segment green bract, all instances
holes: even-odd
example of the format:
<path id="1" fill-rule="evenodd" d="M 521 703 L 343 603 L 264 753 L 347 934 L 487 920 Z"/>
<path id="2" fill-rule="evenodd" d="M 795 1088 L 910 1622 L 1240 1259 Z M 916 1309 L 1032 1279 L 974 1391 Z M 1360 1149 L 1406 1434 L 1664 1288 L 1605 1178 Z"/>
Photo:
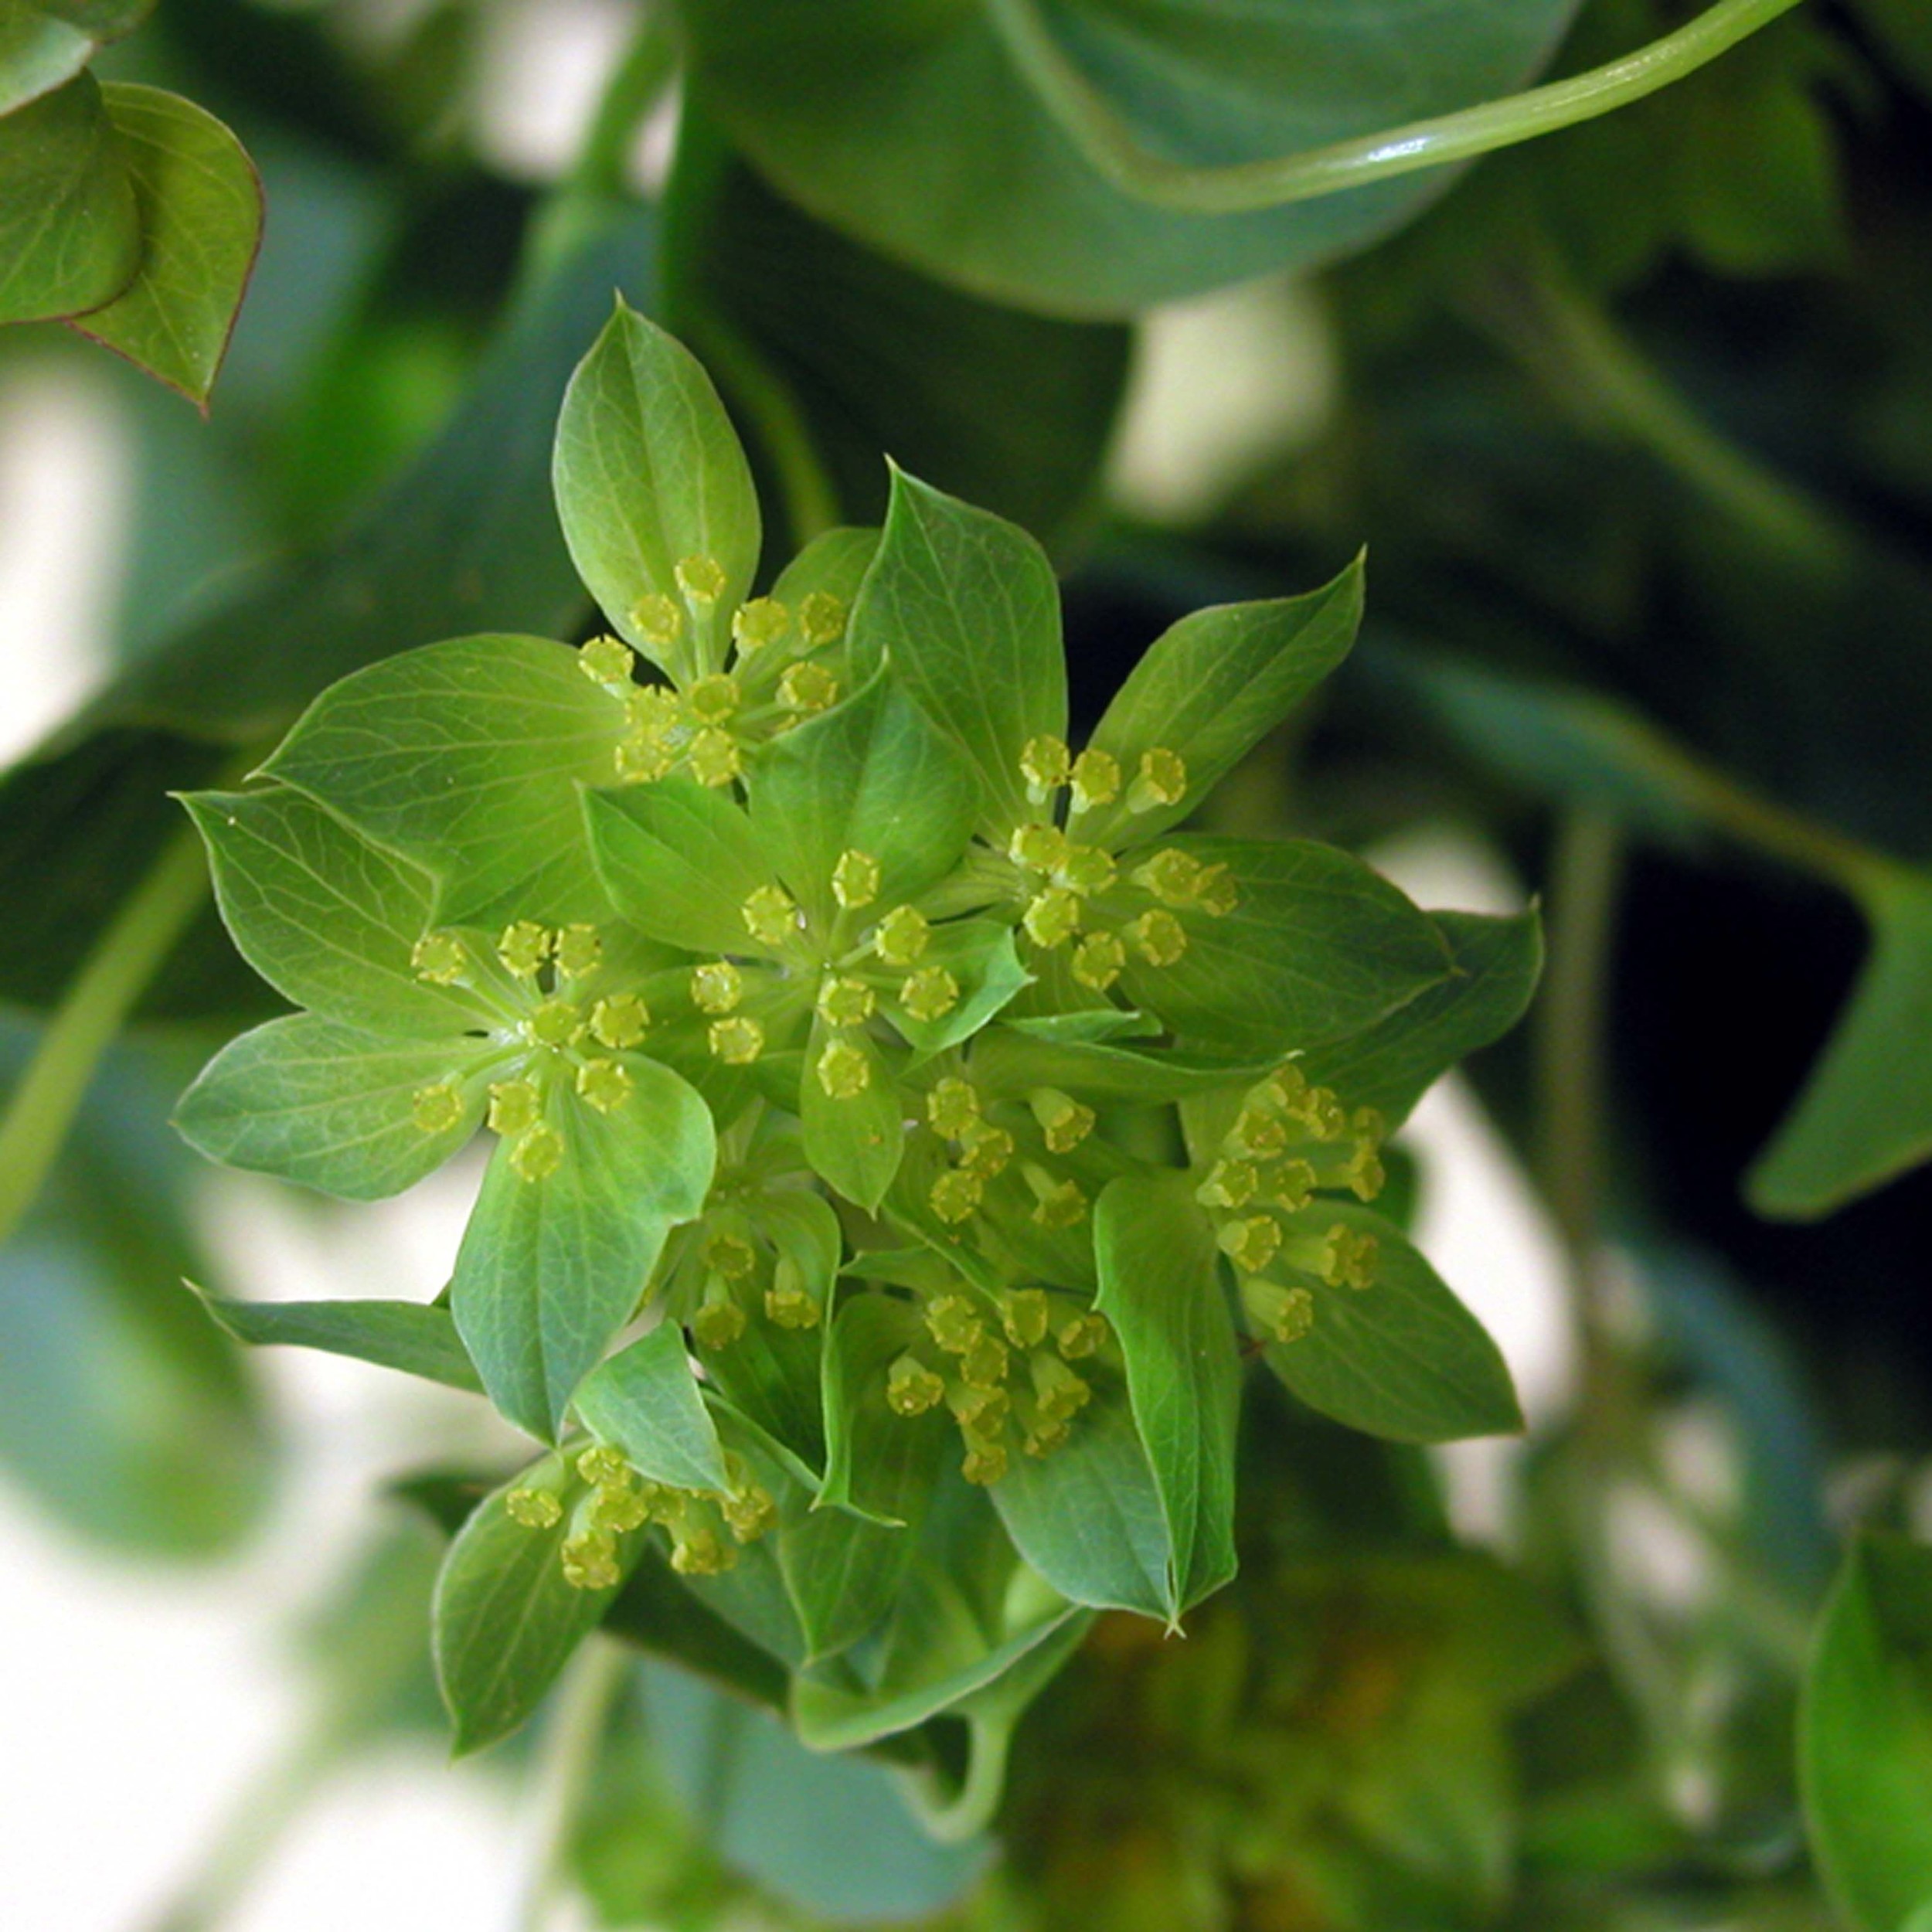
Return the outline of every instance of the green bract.
<path id="1" fill-rule="evenodd" d="M 808 1743 L 865 1744 L 952 1711 L 989 1751 L 1078 1636 L 1083 1609 L 1118 1605 L 1172 1622 L 1234 1573 L 1235 1442 L 1248 1354 L 1313 1407 L 1377 1434 L 1425 1442 L 1516 1427 L 1515 1396 L 1494 1345 L 1373 1202 L 1383 1135 L 1443 1068 L 1514 1020 L 1536 970 L 1534 921 L 1429 917 L 1344 852 L 1175 830 L 1348 648 L 1360 613 L 1360 566 L 1309 597 L 1199 612 L 1156 643 L 1083 750 L 1073 747 L 1053 574 L 1022 531 L 896 473 L 885 529 L 821 537 L 758 595 L 760 519 L 743 455 L 702 369 L 651 323 L 621 308 L 570 386 L 556 452 L 556 491 L 571 550 L 617 632 L 580 647 L 512 635 L 441 642 L 372 665 L 322 694 L 247 791 L 189 798 L 236 945 L 300 1011 L 226 1048 L 182 1103 L 182 1130 L 212 1156 L 359 1199 L 405 1188 L 488 1128 L 495 1141 L 443 1312 L 372 1303 L 219 1316 L 250 1339 L 305 1342 L 484 1390 L 546 1453 L 478 1511 L 451 1550 L 437 1607 L 437 1653 L 462 1743 L 483 1743 L 521 1719 L 577 1640 L 602 1617 L 765 1696 L 775 1668 Z"/>

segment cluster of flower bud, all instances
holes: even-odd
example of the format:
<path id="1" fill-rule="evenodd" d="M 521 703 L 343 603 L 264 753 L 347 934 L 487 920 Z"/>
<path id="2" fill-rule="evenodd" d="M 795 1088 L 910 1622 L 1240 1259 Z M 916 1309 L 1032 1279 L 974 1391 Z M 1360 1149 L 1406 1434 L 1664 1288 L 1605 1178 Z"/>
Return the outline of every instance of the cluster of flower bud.
<path id="1" fill-rule="evenodd" d="M 751 1309 L 759 1309 L 775 1327 L 796 1331 L 817 1328 L 824 1315 L 819 1300 L 810 1291 L 803 1269 L 792 1256 L 780 1253 L 770 1256 L 747 1236 L 726 1230 L 708 1232 L 699 1253 L 698 1298 L 687 1319 L 692 1335 L 701 1346 L 714 1351 L 730 1347 L 747 1332 Z"/>
<path id="2" fill-rule="evenodd" d="M 706 628 L 726 580 L 715 559 L 700 556 L 681 560 L 674 572 L 681 595 L 648 593 L 628 613 L 631 631 L 673 679 L 670 685 L 638 685 L 636 654 L 616 638 L 600 635 L 581 647 L 578 662 L 587 676 L 623 701 L 628 728 L 615 752 L 616 777 L 622 783 L 653 782 L 682 767 L 702 785 L 723 787 L 742 776 L 747 753 L 772 736 L 835 704 L 841 693 L 838 675 L 817 658 L 844 635 L 847 614 L 843 601 L 825 591 L 810 592 L 794 609 L 770 597 L 752 598 L 732 614 L 730 668 L 698 672 L 688 634 Z"/>
<path id="3" fill-rule="evenodd" d="M 1375 1238 L 1334 1219 L 1316 1198 L 1319 1192 L 1348 1190 L 1365 1203 L 1376 1197 L 1385 1182 L 1379 1151 L 1385 1127 L 1370 1107 L 1348 1113 L 1332 1090 L 1313 1084 L 1290 1062 L 1250 1090 L 1196 1195 L 1216 1219 L 1217 1242 L 1240 1277 L 1244 1305 L 1264 1332 L 1278 1342 L 1291 1342 L 1308 1333 L 1316 1318 L 1320 1289 L 1366 1290 L 1374 1284 L 1376 1250 Z"/>
<path id="4" fill-rule="evenodd" d="M 1020 763 L 1029 802 L 1049 806 L 1063 787 L 1069 791 L 1070 815 L 1076 817 L 1119 801 L 1124 782 L 1128 811 L 1138 814 L 1180 804 L 1187 795 L 1188 775 L 1185 759 L 1170 748 L 1156 746 L 1143 753 L 1132 778 L 1125 778 L 1119 760 L 1104 750 L 1091 747 L 1075 757 L 1063 740 L 1044 733 L 1030 739 L 1022 748 Z"/>
<path id="5" fill-rule="evenodd" d="M 1016 1434 L 1025 1454 L 1043 1458 L 1066 1440 L 1073 1420 L 1091 1399 L 1091 1386 L 1069 1365 L 1095 1353 L 1107 1338 L 1105 1321 L 1089 1310 L 1066 1313 L 1056 1329 L 1050 1299 L 1042 1288 L 1013 1288 L 996 1296 L 950 1290 L 927 1298 L 923 1318 L 931 1349 L 922 1344 L 902 1352 L 888 1368 L 886 1398 L 894 1413 L 912 1418 L 944 1404 L 959 1431 L 964 1452 L 961 1468 L 968 1481 L 987 1487 L 1000 1481 L 1009 1468 L 1009 1439 Z"/>
<path id="6" fill-rule="evenodd" d="M 927 1187 L 928 1205 L 940 1221 L 956 1228 L 969 1221 L 985 1206 L 988 1185 L 1015 1167 L 1031 1200 L 1030 1216 L 1039 1226 L 1051 1229 L 1073 1226 L 1085 1218 L 1090 1206 L 1085 1192 L 1073 1178 L 1055 1174 L 1038 1161 L 1022 1157 L 1015 1127 L 1026 1125 L 1024 1113 L 1009 1114 L 1009 1126 L 993 1116 L 978 1090 L 963 1077 L 947 1074 L 937 1082 L 926 1097 L 926 1124 L 950 1148 L 951 1162 Z M 1071 1151 L 1090 1133 L 1095 1120 L 1091 1111 L 1059 1093 L 1043 1090 L 1031 1106 L 1046 1147 L 1056 1154 Z"/>
<path id="7" fill-rule="evenodd" d="M 1103 845 L 1080 842 L 1053 821 L 1054 801 L 1063 787 L 1070 792 L 1070 825 L 1083 813 L 1120 799 L 1124 780 L 1117 760 L 1093 747 L 1074 757 L 1062 740 L 1043 735 L 1029 740 L 1019 760 L 1028 797 L 1046 815 L 1016 828 L 1010 835 L 1005 855 L 1028 881 L 1021 927 L 1029 940 L 1045 951 L 1070 946 L 1070 968 L 1077 982 L 1098 993 L 1111 989 L 1135 954 L 1153 968 L 1171 968 L 1185 954 L 1189 940 L 1179 910 L 1223 917 L 1239 904 L 1239 892 L 1226 864 L 1202 862 L 1177 847 L 1164 849 L 1132 869 L 1128 881 L 1158 903 L 1116 927 L 1101 921 L 1094 903 L 1120 883 L 1119 862 Z M 1142 754 L 1137 773 L 1125 783 L 1125 802 L 1130 814 L 1178 805 L 1187 794 L 1186 762 L 1172 750 L 1156 746 Z"/>
<path id="8" fill-rule="evenodd" d="M 632 1073 L 615 1056 L 641 1043 L 651 1021 L 642 996 L 628 991 L 609 993 L 585 1002 L 581 989 L 604 964 L 604 942 L 595 926 L 581 923 L 553 929 L 530 920 L 515 920 L 504 928 L 492 948 L 498 966 L 528 989 L 529 1004 L 516 1012 L 512 1028 L 530 1054 L 521 1073 L 490 1084 L 485 1119 L 491 1130 L 512 1143 L 510 1165 L 521 1179 L 536 1182 L 554 1172 L 563 1158 L 564 1137 L 547 1114 L 546 1096 L 553 1082 L 561 1078 L 591 1109 L 608 1115 L 623 1107 L 634 1091 Z M 420 978 L 437 985 L 500 986 L 471 954 L 470 940 L 459 933 L 437 930 L 421 937 L 413 948 L 411 963 Z M 415 1090 L 410 1116 L 417 1129 L 430 1135 L 451 1131 L 470 1117 L 471 1100 L 461 1082 L 447 1078 Z"/>
<path id="9" fill-rule="evenodd" d="M 568 1520 L 568 1531 L 559 1548 L 563 1580 L 572 1587 L 587 1590 L 614 1589 L 624 1577 L 621 1539 L 653 1524 L 669 1535 L 671 1566 L 682 1575 L 716 1574 L 734 1566 L 739 1546 L 754 1541 L 775 1526 L 778 1515 L 773 1498 L 735 1452 L 726 1454 L 730 1487 L 719 1491 L 686 1490 L 642 1478 L 615 1447 L 595 1443 L 577 1452 L 567 1468 L 550 1479 L 511 1489 L 505 1500 L 505 1512 L 518 1524 L 536 1530 L 553 1529 Z"/>

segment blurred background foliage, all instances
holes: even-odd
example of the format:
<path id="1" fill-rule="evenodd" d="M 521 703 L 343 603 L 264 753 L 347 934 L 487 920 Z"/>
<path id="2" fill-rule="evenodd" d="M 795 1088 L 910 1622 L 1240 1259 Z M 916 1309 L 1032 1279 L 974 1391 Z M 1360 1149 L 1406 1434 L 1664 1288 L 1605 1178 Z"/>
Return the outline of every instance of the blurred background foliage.
<path id="1" fill-rule="evenodd" d="M 357 662 L 485 624 L 577 634 L 589 618 L 550 511 L 547 452 L 562 383 L 618 288 L 687 338 L 716 372 L 789 534 L 879 512 L 885 454 L 1036 529 L 1067 570 L 1076 708 L 1090 723 L 1149 636 L 1199 601 L 1303 590 L 1370 545 L 1369 624 L 1320 709 L 1247 773 L 1235 810 L 1250 824 L 1366 845 L 1445 823 L 1502 857 L 1551 921 L 1552 968 L 1531 1022 L 1471 1070 L 1564 1240 L 1583 1344 L 1580 1396 L 1528 1446 L 1498 1557 L 1458 1539 L 1437 1465 L 1260 1400 L 1250 1408 L 1243 1576 L 1175 1641 L 1110 1617 L 1023 1723 L 997 1838 L 948 1849 L 922 1832 L 884 1764 L 811 1757 L 764 1714 L 675 1668 L 609 1648 L 600 1696 L 567 1685 L 532 1775 L 560 1809 L 549 1876 L 613 1927 L 937 1922 L 994 1930 L 1814 1927 L 1900 1932 L 1932 1890 L 1932 1594 L 1907 1543 L 1932 1518 L 1932 13 L 1913 0 L 1805 6 L 1685 81 L 1604 120 L 1298 219 L 1133 223 L 1055 177 L 964 216 L 923 168 L 960 130 L 866 120 L 882 74 L 784 9 L 689 5 L 696 72 L 675 139 L 659 95 L 667 52 L 639 41 L 571 153 L 519 148 L 501 103 L 543 7 L 172 0 L 97 70 L 179 90 L 230 123 L 266 184 L 267 237 L 210 418 L 46 327 L 0 335 L 0 393 L 87 357 L 131 438 L 134 512 L 113 626 L 119 666 L 83 710 L 0 786 L 0 891 L 9 909 L 0 1077 L 17 1078 L 35 1030 L 175 825 L 164 791 L 205 782 Z M 199 1244 L 190 1160 L 163 1124 L 185 1071 L 266 997 L 205 916 L 146 993 L 150 1026 L 111 1053 L 48 1186 L 0 1260 L 0 1464 L 70 1530 L 133 1557 L 208 1558 L 252 1533 L 277 1479 L 266 1392 L 178 1285 L 222 1281 Z M 393 1730 L 434 1721 L 420 1638 L 435 1539 L 399 1503 L 393 1535 L 311 1637 L 318 1709 L 293 1783 Z M 1577 12 L 1519 5 L 1483 71 L 1444 77 L 1450 100 L 1510 85 L 1560 33 L 1554 71 L 1581 70 L 1679 24 L 1679 0 L 1590 0 Z M 1294 406 L 1200 403 L 1179 494 L 1138 481 L 1128 387 L 1172 342 Z M 1227 113 L 1172 131 L 1199 158 L 1320 138 L 1318 121 Z M 1801 1820 L 1793 1727 L 1817 1619 L 1852 1524 L 1870 1526 L 1835 1595 L 1804 1724 L 1815 1862 Z M 1250 291 L 1131 321 L 1151 300 L 1287 267 Z M 208 1923 L 240 1878 L 216 1858 L 197 1919 Z M 1862 1796 L 1845 1782 L 1876 1752 L 1896 1773 Z M 879 19 L 840 7 L 856 46 Z"/>

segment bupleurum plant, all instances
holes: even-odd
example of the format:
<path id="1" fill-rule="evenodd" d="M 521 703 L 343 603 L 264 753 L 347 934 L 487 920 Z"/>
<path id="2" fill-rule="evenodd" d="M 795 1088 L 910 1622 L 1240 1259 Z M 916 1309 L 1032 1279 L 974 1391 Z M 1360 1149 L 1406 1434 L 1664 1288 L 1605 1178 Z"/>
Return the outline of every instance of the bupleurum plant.
<path id="1" fill-rule="evenodd" d="M 1233 1576 L 1236 1430 L 1250 1358 L 1332 1418 L 1412 1442 L 1512 1429 L 1509 1377 L 1489 1339 L 1376 1202 L 1385 1138 L 1439 1072 L 1515 1019 L 1538 965 L 1534 920 L 1428 914 L 1342 851 L 1182 830 L 1216 784 L 1344 656 L 1359 621 L 1359 566 L 1308 597 L 1201 611 L 1159 638 L 1077 751 L 1051 566 L 1024 532 L 897 473 L 883 531 L 835 530 L 815 540 L 757 596 L 761 525 L 748 464 L 704 372 L 670 337 L 621 307 L 570 385 L 556 446 L 556 500 L 574 560 L 614 631 L 581 645 L 498 634 L 437 643 L 366 668 L 321 696 L 245 790 L 189 798 L 238 947 L 297 1008 L 223 1050 L 182 1102 L 181 1130 L 211 1157 L 361 1200 L 400 1192 L 487 1133 L 495 1142 L 447 1293 L 436 1301 L 219 1306 L 238 1333 L 343 1351 L 483 1393 L 543 1451 L 471 1512 L 451 1546 L 436 1604 L 437 1658 L 462 1747 L 512 1729 L 600 1621 L 782 1706 L 815 1747 L 872 1745 L 964 1778 L 952 1821 L 985 1816 L 1007 1728 L 1104 1607 L 1172 1621 Z"/>

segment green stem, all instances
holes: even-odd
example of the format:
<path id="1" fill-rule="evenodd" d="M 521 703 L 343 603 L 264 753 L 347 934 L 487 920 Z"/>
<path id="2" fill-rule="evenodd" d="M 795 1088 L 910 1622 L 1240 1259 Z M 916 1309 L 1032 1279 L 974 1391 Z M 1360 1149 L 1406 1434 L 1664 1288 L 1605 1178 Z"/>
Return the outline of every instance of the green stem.
<path id="1" fill-rule="evenodd" d="M 1549 965 L 1539 1003 L 1534 1043 L 1545 1190 L 1580 1280 L 1587 1281 L 1597 1237 L 1601 1201 L 1601 1126 L 1606 1100 L 1604 1040 L 1611 950 L 1624 849 L 1623 832 L 1613 817 L 1582 808 L 1566 815 L 1559 826 L 1552 876 L 1552 925 Z"/>
<path id="2" fill-rule="evenodd" d="M 199 910 L 209 888 L 199 837 L 185 826 L 172 835 L 139 886 L 103 934 L 53 1015 L 0 1125 L 0 1243 L 9 1238 L 34 1201 L 55 1161 L 100 1061 L 151 979 Z"/>
<path id="3" fill-rule="evenodd" d="M 570 1835 L 590 1782 L 615 1700 L 627 1679 L 628 1658 L 620 1645 L 593 1632 L 569 1671 L 546 1734 L 536 1770 L 537 1818 L 533 1862 L 516 1920 L 518 1932 L 543 1932 L 566 1875 Z"/>
<path id="4" fill-rule="evenodd" d="M 838 491 L 820 456 L 807 420 L 794 394 L 748 339 L 722 318 L 708 301 L 694 317 L 696 344 L 729 399 L 738 405 L 771 463 L 794 548 L 799 548 L 840 522 Z"/>
<path id="5" fill-rule="evenodd" d="M 1587 120 L 1636 100 L 1691 73 L 1797 5 L 1798 0 L 1720 0 L 1693 22 L 1631 54 L 1587 72 L 1468 109 L 1287 156 L 1216 167 L 1182 165 L 1151 152 L 1056 41 L 1036 0 L 986 0 L 988 14 L 1013 60 L 1062 130 L 1093 167 L 1123 193 L 1155 205 L 1199 213 L 1229 213 L 1281 206 L 1473 157 Z"/>
<path id="6" fill-rule="evenodd" d="M 1578 415 L 1607 425 L 1648 451 L 1742 526 L 1815 569 L 1839 573 L 1850 566 L 1855 543 L 1828 507 L 1730 440 L 1687 403 L 1605 312 L 1545 272 L 1527 285 L 1527 308 L 1519 312 L 1507 300 L 1478 304 L 1477 316 L 1490 334 L 1543 377 L 1557 398 Z"/>
<path id="7" fill-rule="evenodd" d="M 909 1804 L 930 1835 L 941 1844 L 962 1844 L 991 1826 L 1003 1793 L 1013 1721 L 977 1716 L 969 1719 L 968 1757 L 964 1777 L 957 1791 L 941 1794 L 930 1775 L 908 1777 L 903 1787 Z"/>
<path id="8" fill-rule="evenodd" d="M 638 126 L 653 108 L 675 71 L 679 51 L 669 9 L 662 0 L 648 0 L 646 10 L 630 45 L 609 79 L 564 189 L 566 193 L 617 198 L 625 192 L 627 165 L 632 139 Z"/>
<path id="9" fill-rule="evenodd" d="M 646 12 L 628 48 L 611 73 L 570 172 L 540 209 L 529 231 L 519 279 L 519 294 L 537 287 L 625 198 L 627 159 L 634 131 L 659 99 L 676 71 L 679 52 L 668 6 L 662 0 L 648 0 Z"/>

